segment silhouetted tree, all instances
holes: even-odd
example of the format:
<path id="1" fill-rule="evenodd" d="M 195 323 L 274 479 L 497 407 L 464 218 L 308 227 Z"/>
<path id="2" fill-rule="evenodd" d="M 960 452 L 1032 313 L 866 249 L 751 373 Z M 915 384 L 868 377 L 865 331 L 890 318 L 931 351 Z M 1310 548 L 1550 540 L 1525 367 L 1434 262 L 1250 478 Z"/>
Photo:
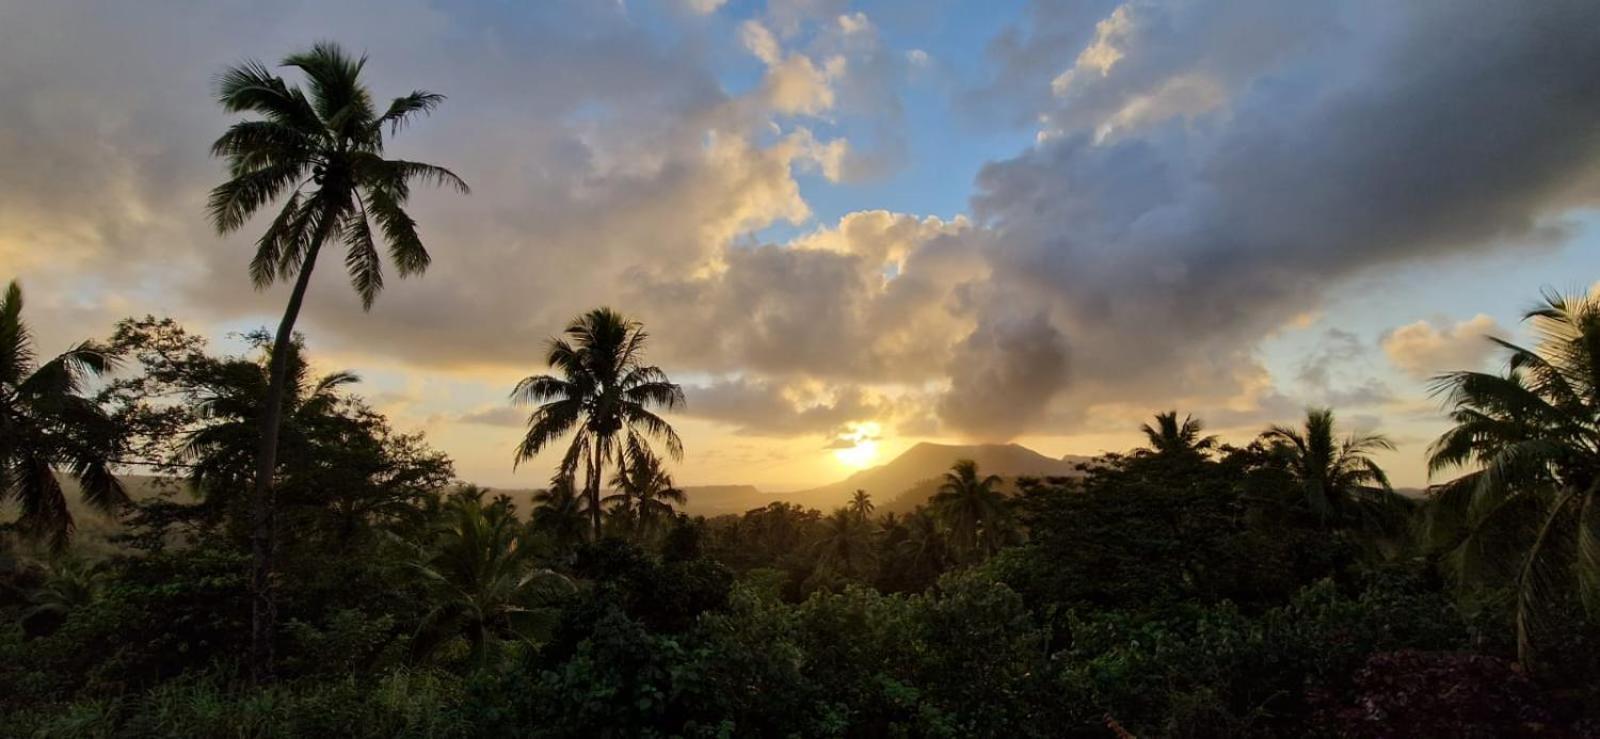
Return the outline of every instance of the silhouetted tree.
<path id="1" fill-rule="evenodd" d="M 252 668 L 256 680 L 271 679 L 275 611 L 271 582 L 273 483 L 293 331 L 320 250 L 329 243 L 341 241 L 346 250 L 345 265 L 364 308 L 369 308 L 383 284 L 378 242 L 384 242 L 401 277 L 425 271 L 431 260 L 405 207 L 414 182 L 451 186 L 465 194 L 469 187 L 451 171 L 434 165 L 384 157 L 385 131 L 392 136 L 417 116 L 429 113 L 443 101 L 444 96 L 420 90 L 396 99 L 380 112 L 360 77 L 367 59 L 351 57 L 335 44 L 321 43 L 283 59 L 283 66 L 298 68 L 306 77 L 307 89 L 291 86 L 259 62 L 250 61 L 228 68 L 218 77 L 217 100 L 228 113 L 253 113 L 261 117 L 233 124 L 211 147 L 212 154 L 227 159 L 229 179 L 212 191 L 208 205 L 209 217 L 220 235 L 238 231 L 255 213 L 280 200 L 282 205 L 257 244 L 249 275 L 258 289 L 293 276 L 294 285 L 271 350 L 267 403 L 263 404 L 254 484 Z"/>
<path id="2" fill-rule="evenodd" d="M 1141 429 L 1147 439 L 1149 452 L 1161 457 L 1176 460 L 1202 459 L 1206 453 L 1217 447 L 1218 439 L 1215 435 L 1203 435 L 1204 425 L 1200 420 L 1186 414 L 1180 423 L 1176 410 L 1155 414 L 1156 425 L 1142 424 Z"/>
<path id="3" fill-rule="evenodd" d="M 849 510 L 864 519 L 868 519 L 876 508 L 871 499 L 871 496 L 863 490 L 858 489 L 854 493 L 851 500 L 848 505 Z"/>
<path id="4" fill-rule="evenodd" d="M 569 432 L 573 437 L 560 462 L 558 474 L 576 479 L 581 468 L 585 482 L 583 494 L 589 501 L 593 537 L 601 536 L 601 481 L 608 467 L 622 467 L 629 457 L 648 451 L 651 438 L 663 441 L 670 456 L 680 459 L 683 445 L 674 428 L 651 409 L 674 409 L 684 403 L 683 392 L 660 368 L 642 363 L 647 336 L 641 325 L 608 308 L 599 308 L 575 318 L 565 330 L 565 338 L 551 339 L 546 362 L 560 374 L 530 376 L 519 382 L 511 395 L 517 403 L 538 404 L 528 420 L 528 430 L 515 455 L 517 464 L 528 460 Z"/>
<path id="5" fill-rule="evenodd" d="M 535 529 L 549 535 L 557 547 L 569 548 L 581 543 L 588 528 L 587 517 L 582 498 L 574 489 L 571 479 L 557 475 L 548 488 L 536 491 L 533 496 L 534 505 L 531 521 Z"/>
<path id="6" fill-rule="evenodd" d="M 84 502 L 102 511 L 115 511 L 129 503 L 127 493 L 110 469 L 119 432 L 99 404 L 81 394 L 88 379 L 109 370 L 114 360 L 104 349 L 86 341 L 37 366 L 32 336 L 22 318 L 23 300 L 20 286 L 13 280 L 0 301 L 0 503 L 15 499 L 21 511 L 16 526 L 24 535 L 47 540 L 52 550 L 63 550 L 76 526 L 56 472 L 60 468 L 79 481 Z"/>
<path id="7" fill-rule="evenodd" d="M 686 504 L 687 496 L 683 491 L 675 487 L 671 476 L 667 473 L 658 457 L 646 450 L 639 450 L 613 477 L 610 485 L 619 492 L 605 498 L 617 505 L 627 514 L 631 531 L 638 536 L 646 539 L 654 535 L 664 523 L 671 520 L 675 513 L 675 506 Z"/>
<path id="8" fill-rule="evenodd" d="M 958 460 L 946 474 L 938 491 L 930 500 L 931 510 L 949 530 L 958 551 L 965 557 L 985 557 L 996 551 L 1015 534 L 1015 525 L 1005 495 L 998 490 L 1002 478 L 995 475 L 981 476 L 974 460 Z"/>
<path id="9" fill-rule="evenodd" d="M 815 545 L 818 569 L 827 574 L 836 574 L 859 579 L 869 578 L 877 563 L 876 551 L 873 545 L 873 528 L 870 521 L 848 508 L 839 508 L 822 520 L 819 537 Z"/>
<path id="10" fill-rule="evenodd" d="M 1436 490 L 1428 512 L 1428 532 L 1461 583 L 1469 585 L 1512 584 L 1516 594 L 1516 633 L 1520 659 L 1534 660 L 1538 637 L 1561 602 L 1574 599 L 1591 618 L 1600 614 L 1600 301 L 1593 296 L 1565 296 L 1549 291 L 1540 307 L 1525 314 L 1539 340 L 1531 350 L 1500 339 L 1492 340 L 1509 353 L 1508 372 L 1502 375 L 1471 371 L 1452 372 L 1436 378 L 1436 391 L 1446 399 L 1454 425 L 1429 447 L 1429 471 L 1476 468 Z"/>
<path id="11" fill-rule="evenodd" d="M 1337 436 L 1334 415 L 1330 409 L 1308 409 L 1303 429 L 1272 426 L 1260 436 L 1270 453 L 1282 461 L 1295 484 L 1299 503 L 1327 526 L 1350 527 L 1369 533 L 1392 534 L 1404 528 L 1409 509 L 1408 502 L 1393 491 L 1385 474 L 1370 455 L 1377 451 L 1395 449 L 1391 441 L 1379 434 L 1352 434 L 1341 439 Z"/>

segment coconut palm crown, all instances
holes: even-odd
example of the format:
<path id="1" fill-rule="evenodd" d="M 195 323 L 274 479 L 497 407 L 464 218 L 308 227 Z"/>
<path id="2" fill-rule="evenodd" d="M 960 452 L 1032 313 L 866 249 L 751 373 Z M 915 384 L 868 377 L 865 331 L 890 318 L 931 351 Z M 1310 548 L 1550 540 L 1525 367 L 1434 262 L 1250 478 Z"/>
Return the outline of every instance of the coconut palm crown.
<path id="1" fill-rule="evenodd" d="M 1600 299 L 1593 295 L 1571 296 L 1546 291 L 1541 305 L 1524 315 L 1538 341 L 1532 349 L 1497 338 L 1489 339 L 1509 355 L 1506 372 L 1455 371 L 1436 377 L 1435 391 L 1444 401 L 1454 425 L 1429 447 L 1430 473 L 1464 469 L 1465 474 L 1434 489 L 1426 529 L 1428 538 L 1463 585 L 1510 584 L 1516 595 L 1516 627 L 1519 655 L 1525 662 L 1534 659 L 1539 638 L 1562 603 L 1576 603 L 1592 617 L 1600 613 L 1600 427 Z"/>
<path id="2" fill-rule="evenodd" d="M 68 472 L 81 486 L 83 500 L 93 508 L 111 513 L 129 503 L 127 492 L 110 470 L 117 437 L 115 425 L 99 405 L 82 394 L 89 379 L 110 370 L 115 360 L 92 342 L 83 342 L 38 365 L 32 335 L 22 318 L 23 296 L 19 283 L 12 281 L 0 301 L 0 503 L 16 501 L 21 512 L 15 526 L 24 535 L 47 542 L 53 550 L 63 550 L 76 526 L 57 472 Z"/>
<path id="3" fill-rule="evenodd" d="M 651 440 L 662 442 L 673 459 L 682 458 L 682 443 L 676 431 L 654 409 L 674 409 L 684 404 L 683 391 L 657 366 L 644 364 L 643 355 L 648 336 L 641 324 L 603 306 L 573 319 L 560 338 L 551 339 L 545 361 L 557 373 L 531 376 L 520 381 L 511 395 L 516 403 L 537 405 L 527 420 L 528 430 L 515 452 L 515 464 L 524 463 L 568 434 L 572 437 L 559 463 L 557 475 L 575 479 L 583 472 L 583 494 L 589 502 L 592 534 L 597 539 L 601 532 L 601 482 L 608 468 L 622 472 L 628 461 L 650 452 Z"/>

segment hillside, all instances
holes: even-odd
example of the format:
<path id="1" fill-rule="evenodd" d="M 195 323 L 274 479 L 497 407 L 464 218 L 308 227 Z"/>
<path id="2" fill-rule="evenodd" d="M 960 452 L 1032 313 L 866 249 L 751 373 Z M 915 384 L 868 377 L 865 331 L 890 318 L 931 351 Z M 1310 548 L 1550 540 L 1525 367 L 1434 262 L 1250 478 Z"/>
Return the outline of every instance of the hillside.
<path id="1" fill-rule="evenodd" d="M 938 487 L 936 482 L 957 460 L 970 459 L 976 461 L 982 474 L 995 474 L 1009 479 L 1021 476 L 1068 476 L 1078 474 L 1074 466 L 1089 458 L 1073 456 L 1053 458 L 1016 444 L 950 445 L 923 442 L 917 444 L 886 464 L 860 471 L 839 482 L 815 488 L 783 494 L 782 499 L 825 510 L 841 505 L 857 490 L 866 490 L 883 510 L 908 511 Z"/>

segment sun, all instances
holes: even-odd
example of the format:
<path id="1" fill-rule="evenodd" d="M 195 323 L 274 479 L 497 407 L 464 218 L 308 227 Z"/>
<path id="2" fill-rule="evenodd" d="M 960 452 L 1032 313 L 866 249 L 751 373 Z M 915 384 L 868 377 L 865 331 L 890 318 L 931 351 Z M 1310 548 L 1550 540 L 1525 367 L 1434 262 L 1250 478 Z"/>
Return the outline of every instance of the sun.
<path id="1" fill-rule="evenodd" d="M 836 441 L 843 443 L 837 448 L 833 449 L 833 456 L 843 465 L 856 469 L 863 469 L 876 460 L 878 453 L 878 437 L 881 432 L 879 424 L 869 422 L 860 424 L 852 424 L 848 432 L 840 435 Z"/>

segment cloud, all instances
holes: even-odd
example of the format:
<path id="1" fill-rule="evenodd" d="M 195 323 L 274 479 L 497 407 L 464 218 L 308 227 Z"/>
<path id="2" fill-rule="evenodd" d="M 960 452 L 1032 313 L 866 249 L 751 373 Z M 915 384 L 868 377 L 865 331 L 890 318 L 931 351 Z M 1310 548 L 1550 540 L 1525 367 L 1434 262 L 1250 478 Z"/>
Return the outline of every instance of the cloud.
<path id="1" fill-rule="evenodd" d="M 1068 366 L 1068 350 L 1065 339 L 1042 314 L 1023 318 L 994 320 L 980 324 L 959 346 L 948 367 L 951 382 L 938 407 L 940 418 L 955 429 L 978 438 L 1002 441 L 1029 427 L 1032 421 L 1043 415 L 1057 392 L 1065 383 Z"/>
<path id="2" fill-rule="evenodd" d="M 456 420 L 463 423 L 508 427 L 526 427 L 528 411 L 508 406 L 490 406 L 459 415 Z"/>
<path id="3" fill-rule="evenodd" d="M 893 419 L 898 412 L 896 399 L 855 386 L 802 381 L 786 384 L 773 381 L 736 378 L 685 387 L 686 403 L 684 414 L 733 425 L 740 434 L 781 437 L 837 433 L 853 423 Z"/>
<path id="4" fill-rule="evenodd" d="M 684 0 L 686 5 L 693 12 L 702 15 L 709 15 L 715 12 L 727 3 L 727 0 Z"/>
<path id="5" fill-rule="evenodd" d="M 1486 314 L 1478 314 L 1472 318 L 1451 324 L 1443 324 L 1422 320 L 1396 328 L 1385 334 L 1381 341 L 1382 348 L 1394 366 L 1414 377 L 1425 379 L 1446 371 L 1481 369 L 1497 348 L 1487 337 L 1505 335 L 1505 331 L 1496 320 Z"/>
<path id="6" fill-rule="evenodd" d="M 1538 245 L 1565 237 L 1560 215 L 1592 193 L 1599 151 L 1591 122 L 1600 117 L 1600 81 L 1583 71 L 1600 63 L 1600 7 L 1583 1 L 1514 6 L 1491 3 L 1326 4 L 1189 2 L 1132 4 L 1103 12 L 1094 31 L 1073 33 L 1066 26 L 1083 21 L 1083 5 L 1037 5 L 1032 16 L 1048 19 L 1032 35 L 1003 37 L 998 90 L 1017 87 L 1029 120 L 1043 121 L 1037 146 L 983 168 L 972 203 L 993 277 L 971 292 L 979 326 L 1022 313 L 1043 314 L 1071 353 L 1071 379 L 1055 392 L 1057 409 L 1159 397 L 1232 398 L 1245 391 L 1254 348 L 1265 334 L 1318 306 L 1336 286 L 1384 267 L 1472 255 L 1516 243 Z M 1038 349 L 1029 343 L 987 341 L 998 367 L 1017 365 Z M 1207 95 L 1202 106 L 1163 96 L 1188 80 L 1203 80 Z"/>
<path id="7" fill-rule="evenodd" d="M 1381 403 L 1381 389 L 1353 370 L 1308 390 L 1300 377 L 1270 378 L 1256 353 L 1263 336 L 1310 314 L 1351 279 L 1380 270 L 1560 241 L 1565 212 L 1594 203 L 1600 80 L 1600 5 L 1572 0 L 1527 4 L 1476 2 L 1039 2 L 988 45 L 985 82 L 955 102 L 974 121 L 1029 127 L 1037 142 L 980 170 L 966 218 L 871 209 L 818 223 L 800 187 L 804 173 L 847 184 L 895 172 L 907 155 L 899 87 L 926 56 L 889 46 L 888 22 L 832 0 L 775 0 L 744 22 L 671 13 L 665 29 L 644 28 L 614 3 L 483 4 L 469 10 L 417 1 L 168 8 L 70 0 L 10 6 L 0 32 L 0 131 L 0 255 L 63 335 L 100 330 L 119 312 L 156 312 L 230 328 L 272 319 L 286 290 L 243 290 L 252 232 L 218 240 L 201 217 L 205 194 L 224 174 L 205 146 L 230 121 L 209 98 L 210 76 L 243 56 L 271 59 L 325 36 L 370 53 L 371 84 L 381 96 L 423 87 L 450 95 L 445 106 L 394 141 L 395 154 L 450 165 L 476 188 L 472 197 L 418 191 L 412 206 L 435 263 L 423 279 L 393 280 L 371 313 L 363 313 L 333 259 L 320 265 L 301 324 L 323 352 L 364 352 L 417 370 L 518 375 L 539 371 L 543 341 L 576 313 L 606 303 L 645 319 L 653 337 L 649 357 L 679 375 L 738 379 L 697 385 L 690 412 L 759 434 L 828 434 L 841 423 L 890 416 L 900 429 L 1000 438 L 1029 430 L 1066 431 L 1122 408 L 1178 403 L 1243 415 L 1301 405 L 1302 395 Z M 716 64 L 747 52 L 759 62 L 760 82 L 732 86 Z M 962 60 L 937 48 L 941 72 Z"/>

